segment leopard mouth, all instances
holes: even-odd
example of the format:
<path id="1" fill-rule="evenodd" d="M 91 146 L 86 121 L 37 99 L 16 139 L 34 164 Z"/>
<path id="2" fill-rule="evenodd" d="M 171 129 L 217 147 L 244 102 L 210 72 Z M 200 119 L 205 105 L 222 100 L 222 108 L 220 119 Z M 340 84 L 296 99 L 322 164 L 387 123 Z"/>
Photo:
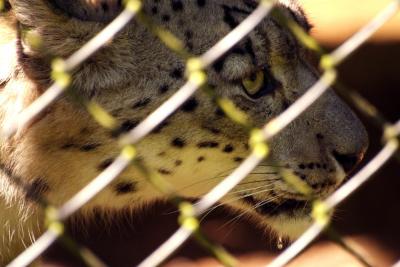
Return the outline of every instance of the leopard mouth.
<path id="1" fill-rule="evenodd" d="M 255 211 L 259 214 L 265 216 L 271 217 L 275 216 L 286 215 L 291 217 L 304 216 L 311 214 L 311 205 L 309 201 L 292 199 L 283 199 L 278 202 L 273 201 L 262 203 L 264 201 L 256 200 L 253 196 L 248 196 L 243 199 L 244 202 L 251 205 L 252 207 L 256 206 Z"/>

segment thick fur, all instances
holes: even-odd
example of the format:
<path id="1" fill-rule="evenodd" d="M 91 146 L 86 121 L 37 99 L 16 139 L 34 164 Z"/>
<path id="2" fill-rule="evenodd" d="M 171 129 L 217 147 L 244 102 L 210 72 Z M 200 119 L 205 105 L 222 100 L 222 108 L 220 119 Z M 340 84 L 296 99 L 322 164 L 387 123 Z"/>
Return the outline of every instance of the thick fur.
<path id="1" fill-rule="evenodd" d="M 44 230 L 41 211 L 31 197 L 43 196 L 56 205 L 61 205 L 102 171 L 119 152 L 117 139 L 91 119 L 85 109 L 67 97 L 63 97 L 50 107 L 29 127 L 19 129 L 14 138 L 1 142 L 0 204 L 0 265 L 10 260 Z M 296 237 L 310 222 L 309 208 L 284 210 L 286 200 L 305 200 L 285 183 L 276 171 L 281 168 L 300 176 L 315 189 L 315 195 L 325 196 L 338 187 L 346 176 L 344 165 L 352 164 L 362 157 L 367 145 L 366 131 L 354 113 L 330 90 L 270 142 L 272 152 L 269 158 L 225 199 L 228 204 L 249 214 L 266 227 L 270 227 L 282 235 Z M 101 1 L 106 7 L 95 1 L 10 0 L 10 9 L 0 16 L 0 61 L 0 125 L 4 126 L 43 92 L 50 84 L 49 71 L 50 59 L 56 56 L 66 57 L 78 49 L 105 26 L 116 15 L 118 1 Z M 99 103 L 119 120 L 125 131 L 133 127 L 170 96 L 184 83 L 184 62 L 141 25 L 133 20 L 117 37 L 74 71 L 73 87 L 81 94 Z M 167 120 L 165 124 L 138 144 L 140 158 L 151 168 L 157 171 L 187 197 L 198 197 L 209 190 L 239 164 L 250 152 L 247 144 L 248 133 L 239 126 L 224 117 L 207 95 L 199 91 L 187 104 Z M 214 85 L 218 94 L 232 99 L 238 107 L 247 112 L 256 126 L 260 126 L 283 111 L 317 81 L 319 75 L 308 62 L 306 52 L 289 32 L 269 16 L 251 34 L 209 71 L 209 82 Z M 171 31 L 185 42 L 188 50 L 199 56 L 229 32 L 254 9 L 254 2 L 241 0 L 169 1 L 145 0 L 145 11 L 154 21 Z M 104 210 L 135 209 L 162 197 L 133 166 L 127 170 L 113 183 L 80 210 L 78 216 L 88 217 L 95 208 Z M 241 81 L 262 67 L 268 69 L 276 84 L 273 91 L 257 99 L 246 94 Z M 285 15 L 296 20 L 307 29 L 307 21 L 298 6 L 291 1 L 282 1 L 280 7 Z M 15 185 L 15 177 L 31 185 L 30 198 Z M 29 44 L 27 36 L 34 34 L 42 39 L 40 47 Z M 255 207 L 274 202 L 275 210 L 266 211 Z M 249 194 L 245 201 L 238 200 Z"/>

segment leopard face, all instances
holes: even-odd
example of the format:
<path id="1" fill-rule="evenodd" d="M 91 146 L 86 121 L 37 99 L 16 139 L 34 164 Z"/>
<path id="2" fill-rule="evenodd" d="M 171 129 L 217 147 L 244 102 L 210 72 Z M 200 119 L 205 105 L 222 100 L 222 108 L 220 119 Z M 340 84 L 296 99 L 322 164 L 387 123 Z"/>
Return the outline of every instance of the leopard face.
<path id="1" fill-rule="evenodd" d="M 72 87 L 83 96 L 97 102 L 118 120 L 121 126 L 117 134 L 111 133 L 94 122 L 84 108 L 65 96 L 58 100 L 28 128 L 21 128 L 13 138 L 1 144 L 1 164 L 7 171 L 0 175 L 0 194 L 6 206 L 25 207 L 29 200 L 11 181 L 10 174 L 17 176 L 32 185 L 33 192 L 44 196 L 57 205 L 61 205 L 108 166 L 119 153 L 117 137 L 129 131 L 173 94 L 185 81 L 184 68 L 185 62 L 170 50 L 140 23 L 132 21 L 109 43 L 74 71 Z M 231 193 L 223 199 L 228 205 L 252 215 L 260 223 L 290 237 L 296 237 L 311 220 L 306 198 L 284 182 L 278 170 L 285 170 L 298 176 L 312 188 L 317 196 L 324 197 L 336 189 L 365 153 L 368 141 L 366 132 L 358 117 L 330 90 L 270 142 L 271 155 L 259 166 Z M 14 119 L 15 115 L 37 98 L 50 84 L 50 59 L 54 57 L 67 57 L 82 46 L 121 11 L 121 1 L 10 0 L 9 10 L 0 17 L 4 39 L 0 43 L 0 52 L 6 67 L 1 73 L 1 91 L 0 124 L 4 125 Z M 199 91 L 168 119 L 138 144 L 139 158 L 174 186 L 182 195 L 191 198 L 203 195 L 231 172 L 250 152 L 248 144 L 248 132 L 227 118 L 206 93 Z M 242 41 L 208 69 L 208 82 L 213 86 L 217 95 L 231 99 L 235 105 L 248 114 L 255 126 L 260 127 L 283 111 L 317 81 L 319 76 L 307 58 L 307 54 L 290 32 L 269 16 Z M 183 40 L 188 51 L 199 56 L 228 33 L 257 7 L 254 1 L 239 0 L 167 1 L 145 0 L 144 11 L 156 24 L 161 25 Z M 154 189 L 137 169 L 130 167 L 122 175 L 81 210 L 79 216 L 89 216 L 94 209 L 115 210 L 140 207 L 163 196 Z M 279 6 L 286 16 L 296 20 L 308 31 L 309 26 L 301 10 L 294 2 L 282 1 Z M 32 204 L 24 221 L 31 225 L 41 222 L 40 211 Z M 37 47 L 26 41 L 27 32 L 41 37 L 41 46 Z M 2 238 L 20 248 L 15 239 Z M 25 227 L 38 234 L 42 228 Z M 6 217 L 18 218 L 10 213 Z"/>

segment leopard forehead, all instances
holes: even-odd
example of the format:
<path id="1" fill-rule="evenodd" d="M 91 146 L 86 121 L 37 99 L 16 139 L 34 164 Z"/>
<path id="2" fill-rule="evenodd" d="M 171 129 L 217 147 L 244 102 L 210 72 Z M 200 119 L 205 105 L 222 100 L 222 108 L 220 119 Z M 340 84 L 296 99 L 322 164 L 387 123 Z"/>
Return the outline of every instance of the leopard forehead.
<path id="1" fill-rule="evenodd" d="M 143 27 L 134 22 L 123 30 L 113 41 L 80 67 L 74 74 L 73 87 L 103 104 L 113 106 L 112 111 L 118 115 L 128 99 L 133 106 L 149 109 L 155 107 L 149 103 L 164 100 L 183 84 L 185 63 L 182 59 L 175 55 L 161 42 Z M 257 123 L 265 122 L 267 117 L 276 115 L 305 89 L 295 87 L 295 76 L 285 78 L 294 85 L 289 92 L 277 92 L 278 100 L 265 98 L 255 101 L 246 95 L 240 82 L 261 67 L 271 67 L 275 73 L 267 73 L 274 77 L 280 75 L 280 69 L 274 67 L 275 63 L 293 56 L 282 69 L 288 68 L 289 64 L 302 50 L 291 36 L 284 33 L 273 19 L 266 19 L 263 24 L 212 66 L 208 73 L 209 83 L 217 87 L 217 94 L 233 98 L 238 106 L 248 112 L 252 112 Z M 195 56 L 203 53 L 241 22 L 254 8 L 254 2 L 250 1 L 231 2 L 227 1 L 145 1 L 144 10 L 154 21 L 172 32 L 183 41 L 185 48 Z M 68 0 L 60 6 L 68 13 L 49 18 L 40 12 L 47 14 L 54 10 L 46 5 L 31 17 L 27 16 L 22 3 L 16 3 L 17 16 L 23 26 L 39 33 L 43 39 L 44 49 L 37 51 L 32 47 L 24 46 L 26 54 L 32 57 L 26 67 L 36 79 L 46 85 L 50 71 L 45 67 L 50 65 L 45 59 L 46 54 L 66 56 L 77 50 L 104 25 L 93 22 L 77 19 L 82 17 L 78 11 L 84 1 L 75 1 L 68 6 Z M 300 21 L 303 16 L 297 9 L 285 9 L 288 16 Z M 94 10 L 102 15 L 112 7 L 117 1 L 102 1 L 101 12 Z M 44 19 L 43 26 L 35 22 L 35 27 L 31 27 L 33 20 Z M 260 108 L 252 103 L 268 104 L 268 109 Z M 64 42 L 65 29 L 70 34 L 70 39 Z M 65 28 L 59 29 L 56 22 L 65 23 Z M 199 109 L 211 108 L 211 105 L 199 105 Z M 205 21 L 215 26 L 211 32 Z M 260 112 L 266 112 L 268 116 L 258 116 Z M 207 101 L 190 100 L 202 103 Z M 56 7 L 61 4 L 56 0 Z M 41 65 L 40 69 L 34 67 Z"/>
<path id="2" fill-rule="evenodd" d="M 185 61 L 177 55 L 140 23 L 133 21 L 118 34 L 113 40 L 75 70 L 72 87 L 101 105 L 119 120 L 120 127 L 110 134 L 96 125 L 83 109 L 63 99 L 34 126 L 35 130 L 27 133 L 27 140 L 39 134 L 46 136 L 38 141 L 44 153 L 50 152 L 64 156 L 77 152 L 89 154 L 95 171 L 101 171 L 110 164 L 116 153 L 115 139 L 136 126 L 175 92 L 185 81 Z M 304 50 L 290 33 L 272 18 L 268 16 L 255 29 L 208 69 L 208 81 L 218 96 L 228 98 L 240 109 L 247 113 L 255 127 L 261 127 L 266 121 L 278 115 L 292 103 L 317 80 L 316 73 L 307 61 Z M 179 179 L 186 175 L 191 165 L 201 166 L 195 176 L 214 176 L 236 166 L 249 152 L 248 135 L 244 129 L 230 120 L 209 96 L 200 90 L 192 97 L 173 115 L 156 128 L 139 146 L 140 156 L 162 175 Z M 270 143 L 272 150 L 270 160 L 280 166 L 286 166 L 317 189 L 323 191 L 340 183 L 343 170 L 337 167 L 337 155 L 358 155 L 365 142 L 363 129 L 357 118 L 332 92 L 329 92 Z M 31 11 L 27 1 L 10 1 L 15 15 L 23 29 L 37 33 L 43 40 L 41 49 L 34 47 L 21 35 L 18 56 L 24 72 L 40 91 L 49 83 L 49 55 L 67 56 L 77 50 L 104 26 L 104 22 L 114 18 L 120 5 L 119 1 L 88 2 L 84 1 L 36 1 L 37 7 Z M 183 43 L 185 50 L 194 55 L 200 55 L 225 36 L 250 14 L 256 6 L 253 1 L 150 1 L 144 1 L 144 12 L 153 22 L 176 35 Z M 249 95 L 241 82 L 260 71 L 264 71 L 266 93 L 256 97 Z M 294 1 L 281 1 L 279 7 L 285 16 L 296 21 L 307 29 L 309 25 L 302 11 Z M 141 185 L 127 181 L 115 186 L 116 190 L 130 192 Z M 72 125 L 68 131 L 49 132 L 49 124 L 54 129 L 63 129 L 67 125 Z M 277 188 L 288 190 L 282 183 L 274 182 Z M 87 169 L 87 176 L 95 175 L 93 167 Z M 59 170 L 54 170 L 54 176 L 62 175 Z M 328 181 L 320 181 L 320 176 L 326 176 Z M 349 146 L 354 153 L 347 152 Z M 85 178 L 78 184 L 84 184 Z"/>

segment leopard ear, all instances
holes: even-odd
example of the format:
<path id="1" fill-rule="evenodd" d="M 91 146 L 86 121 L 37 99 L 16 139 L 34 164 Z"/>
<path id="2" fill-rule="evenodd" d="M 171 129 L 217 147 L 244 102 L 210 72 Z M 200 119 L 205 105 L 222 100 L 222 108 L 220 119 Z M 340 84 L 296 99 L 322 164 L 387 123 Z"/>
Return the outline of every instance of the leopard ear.
<path id="1" fill-rule="evenodd" d="M 300 5 L 297 0 L 279 0 L 279 5 L 286 7 L 286 8 L 289 12 L 291 17 L 301 26 L 308 32 L 312 29 L 312 25 L 307 18 L 307 17 L 304 11 Z"/>

